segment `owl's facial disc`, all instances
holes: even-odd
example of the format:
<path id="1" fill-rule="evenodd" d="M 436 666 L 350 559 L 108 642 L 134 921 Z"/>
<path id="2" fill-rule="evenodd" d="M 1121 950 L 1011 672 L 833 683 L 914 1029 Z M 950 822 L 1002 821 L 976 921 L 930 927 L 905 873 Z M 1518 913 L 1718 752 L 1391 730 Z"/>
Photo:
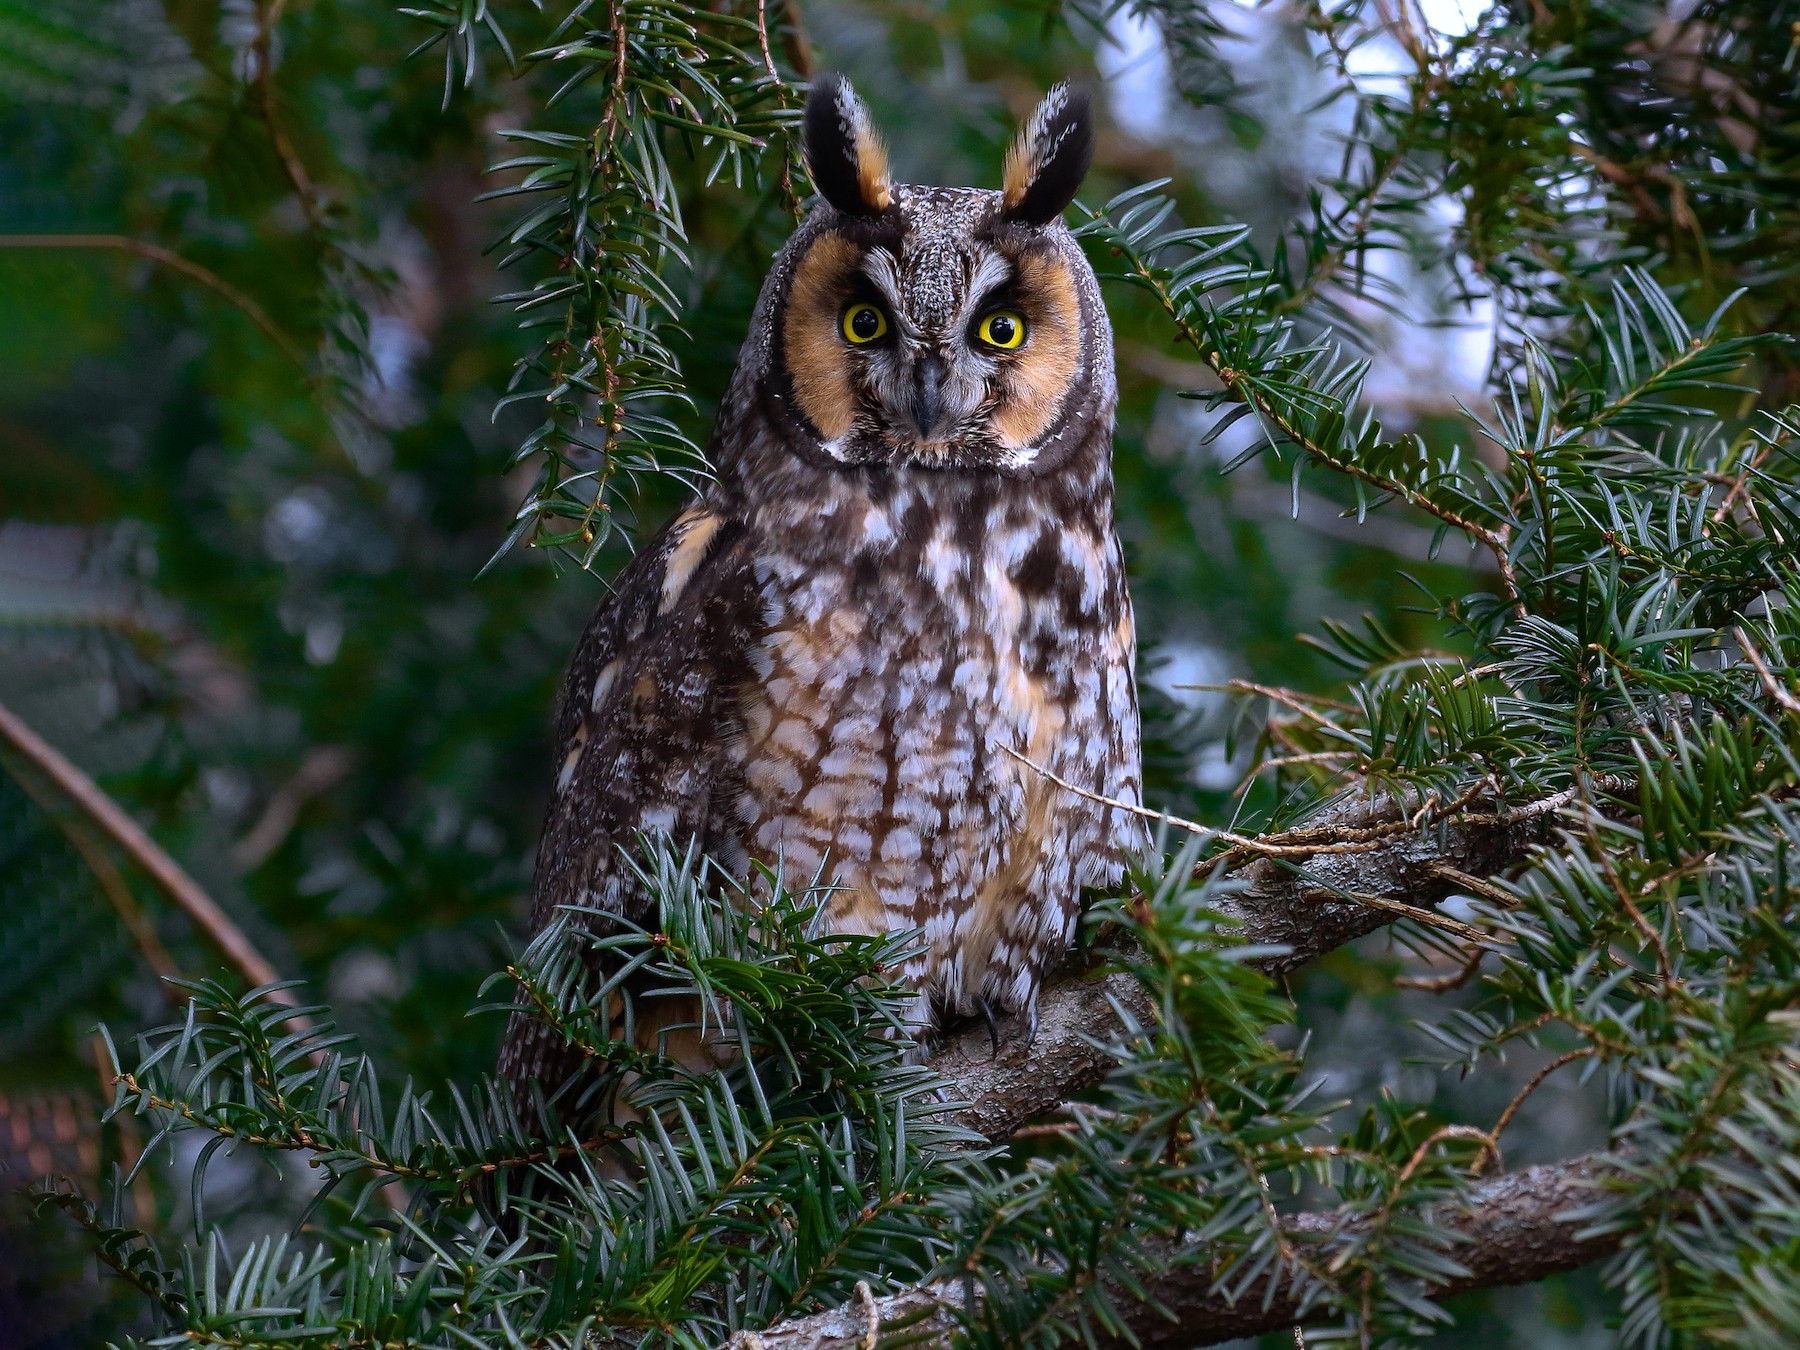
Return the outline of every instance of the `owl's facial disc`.
<path id="1" fill-rule="evenodd" d="M 991 232 L 979 227 L 996 194 L 958 194 L 930 191 L 931 223 L 878 242 L 827 232 L 798 260 L 784 324 L 784 346 L 797 404 L 818 432 L 824 453 L 843 463 L 911 463 L 926 467 L 1020 469 L 1032 463 L 1038 443 L 1052 428 L 1081 366 L 1081 312 L 1075 280 L 1060 249 L 1029 231 Z M 901 200 L 926 191 L 895 187 Z M 945 230 L 944 215 L 957 220 L 966 228 Z"/>
<path id="2" fill-rule="evenodd" d="M 823 207 L 790 246 L 793 261 L 779 333 L 785 380 L 825 456 L 844 464 L 898 464 L 1021 472 L 1036 464 L 1080 392 L 1105 400 L 1111 377 L 1094 379 L 1093 354 L 1111 347 L 1097 306 L 1091 273 L 1059 221 L 1090 165 L 1093 135 L 1087 99 L 1064 84 L 1053 87 L 1024 124 L 1006 157 L 1002 192 L 895 185 L 868 109 L 841 75 L 816 77 L 804 113 L 805 153 Z"/>

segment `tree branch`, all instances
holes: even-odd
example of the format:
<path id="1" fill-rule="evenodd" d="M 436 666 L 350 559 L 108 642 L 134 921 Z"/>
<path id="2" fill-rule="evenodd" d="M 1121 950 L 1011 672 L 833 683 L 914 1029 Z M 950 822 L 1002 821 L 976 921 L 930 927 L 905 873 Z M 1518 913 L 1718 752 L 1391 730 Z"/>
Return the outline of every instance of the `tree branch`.
<path id="1" fill-rule="evenodd" d="M 1534 1166 L 1471 1186 L 1462 1197 L 1431 1206 L 1420 1219 L 1427 1227 L 1444 1227 L 1459 1240 L 1453 1254 L 1465 1273 L 1439 1285 L 1419 1285 L 1422 1294 L 1434 1300 L 1477 1289 L 1534 1282 L 1612 1255 L 1622 1239 L 1618 1231 L 1596 1232 L 1570 1216 L 1596 1199 L 1610 1171 L 1605 1161 L 1589 1156 L 1558 1164 Z M 1264 1276 L 1232 1301 L 1213 1291 L 1208 1249 L 1167 1245 L 1159 1262 L 1160 1270 L 1145 1279 L 1146 1301 L 1115 1292 L 1123 1329 L 1095 1341 L 1098 1350 L 1183 1350 L 1324 1320 L 1336 1314 L 1334 1305 Z M 964 1294 L 959 1284 L 940 1282 L 782 1323 L 762 1333 L 739 1333 L 725 1350 L 855 1350 L 875 1343 L 877 1330 L 906 1328 L 908 1345 L 924 1350 L 950 1345 Z M 1355 1238 L 1362 1220 L 1343 1211 L 1316 1211 L 1295 1215 L 1285 1226 L 1293 1241 L 1319 1249 L 1314 1269 L 1329 1265 L 1329 1251 Z"/>
<path id="2" fill-rule="evenodd" d="M 238 308 L 310 379 L 308 363 L 304 354 L 253 298 L 212 271 L 158 244 L 118 234 L 0 234 L 0 248 L 108 250 L 127 253 L 171 269 L 210 289 Z"/>
<path id="3" fill-rule="evenodd" d="M 1222 897 L 1218 907 L 1252 944 L 1283 946 L 1285 953 L 1258 963 L 1271 974 L 1286 973 L 1401 917 L 1391 906 L 1428 907 L 1467 889 L 1446 872 L 1488 878 L 1523 860 L 1532 843 L 1544 838 L 1555 809 L 1570 799 L 1562 795 L 1520 809 L 1459 816 L 1411 827 L 1412 811 L 1393 797 L 1341 800 L 1279 838 L 1342 848 L 1346 838 L 1366 847 L 1299 857 L 1260 857 L 1235 872 L 1242 888 Z M 998 1050 L 984 1024 L 947 1037 L 930 1056 L 932 1066 L 952 1081 L 954 1097 L 967 1104 L 957 1119 L 992 1140 L 1003 1139 L 1032 1117 L 1056 1107 L 1102 1079 L 1113 1061 L 1094 1041 L 1108 1042 L 1119 1029 L 1118 1008 L 1142 1020 L 1151 1017 L 1150 1002 L 1134 978 L 1122 972 L 1096 972 L 1091 966 L 1046 985 L 1039 998 L 1036 1037 L 1018 1016 L 1001 1021 Z"/>
<path id="4" fill-rule="evenodd" d="M 1390 795 L 1339 800 L 1293 829 L 1262 840 L 1280 850 L 1252 857 L 1233 874 L 1240 884 L 1217 904 L 1250 943 L 1285 949 L 1258 964 L 1271 974 L 1283 974 L 1394 921 L 1400 908 L 1431 906 L 1519 863 L 1576 795 L 1567 791 L 1518 807 L 1432 811 Z M 1119 1031 L 1121 1012 L 1148 1022 L 1155 1011 L 1136 978 L 1090 965 L 1048 985 L 1040 996 L 1035 1037 L 1017 1016 L 1001 1024 L 998 1049 L 985 1026 L 950 1036 L 931 1053 L 930 1063 L 950 1080 L 963 1107 L 958 1121 L 996 1142 L 1102 1080 L 1114 1061 L 1104 1048 Z M 1433 1219 L 1466 1239 L 1456 1257 L 1469 1273 L 1428 1292 L 1433 1299 L 1476 1288 L 1533 1281 L 1596 1260 L 1617 1248 L 1617 1234 L 1589 1235 L 1560 1216 L 1591 1199 L 1605 1165 L 1588 1157 L 1561 1165 L 1529 1168 L 1479 1184 Z M 1330 1305 L 1307 1301 L 1304 1291 L 1259 1284 L 1232 1302 L 1213 1292 L 1207 1251 L 1169 1249 L 1144 1301 L 1121 1297 L 1127 1327 L 1145 1349 L 1214 1343 L 1315 1320 L 1331 1313 Z M 729 1350 L 845 1350 L 871 1344 L 877 1327 L 906 1326 L 910 1345 L 949 1345 L 962 1287 L 942 1284 L 915 1288 L 735 1338 Z M 1287 1225 L 1295 1240 L 1338 1243 L 1354 1233 L 1358 1220 L 1338 1210 L 1297 1214 Z"/>
<path id="5" fill-rule="evenodd" d="M 179 864 L 152 839 L 134 819 L 83 772 L 7 708 L 0 703 L 0 740 L 33 766 L 154 880 L 253 987 L 277 983 L 281 977 L 241 930 Z M 296 1002 L 291 991 L 283 989 L 271 995 L 292 1007 Z"/>

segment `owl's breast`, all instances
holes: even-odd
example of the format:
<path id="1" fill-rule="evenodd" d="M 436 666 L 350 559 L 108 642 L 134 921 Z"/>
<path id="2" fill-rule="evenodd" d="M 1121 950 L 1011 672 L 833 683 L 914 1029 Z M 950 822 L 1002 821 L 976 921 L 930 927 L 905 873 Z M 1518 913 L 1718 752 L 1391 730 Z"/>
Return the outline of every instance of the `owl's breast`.
<path id="1" fill-rule="evenodd" d="M 740 833 L 752 855 L 783 868 L 790 885 L 834 878 L 843 888 L 828 902 L 829 921 L 840 931 L 924 930 L 927 953 L 909 974 L 941 1004 L 967 1012 L 981 996 L 1018 1006 L 1050 949 L 1067 940 L 1080 886 L 1105 880 L 1117 869 L 1117 851 L 1104 834 L 1106 809 L 1052 784 L 1039 768 L 1106 796 L 1138 799 L 1138 740 L 1130 617 L 1118 547 L 1110 529 L 1051 519 L 1029 501 L 960 502 L 954 512 L 901 495 L 897 500 L 843 502 L 822 523 L 802 520 L 785 540 L 771 537 L 756 566 L 768 618 L 742 708 Z"/>

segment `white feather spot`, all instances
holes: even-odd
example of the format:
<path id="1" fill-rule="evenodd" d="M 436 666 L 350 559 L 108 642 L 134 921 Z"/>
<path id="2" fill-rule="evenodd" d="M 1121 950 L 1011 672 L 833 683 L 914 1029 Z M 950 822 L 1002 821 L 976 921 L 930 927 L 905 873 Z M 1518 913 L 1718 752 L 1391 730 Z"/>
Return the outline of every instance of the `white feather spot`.
<path id="1" fill-rule="evenodd" d="M 620 661 L 614 660 L 603 667 L 595 678 L 590 701 L 590 709 L 597 711 L 608 693 L 619 671 Z"/>

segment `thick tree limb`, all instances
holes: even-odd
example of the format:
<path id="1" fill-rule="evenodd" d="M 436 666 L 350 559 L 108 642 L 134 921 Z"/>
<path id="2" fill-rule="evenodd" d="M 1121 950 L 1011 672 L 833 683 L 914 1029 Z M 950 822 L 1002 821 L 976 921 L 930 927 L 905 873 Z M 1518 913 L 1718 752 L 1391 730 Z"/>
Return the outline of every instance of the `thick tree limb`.
<path id="1" fill-rule="evenodd" d="M 1280 849 L 1307 842 L 1338 851 L 1260 856 L 1234 873 L 1244 887 L 1223 898 L 1218 908 L 1237 921 L 1250 944 L 1283 946 L 1287 953 L 1260 963 L 1269 973 L 1283 974 L 1394 921 L 1400 914 L 1390 906 L 1428 907 L 1469 889 L 1468 879 L 1491 877 L 1522 861 L 1566 797 L 1506 812 L 1459 816 L 1409 829 L 1409 817 L 1392 797 L 1341 802 L 1273 840 Z M 992 1140 L 1004 1139 L 1025 1122 L 1100 1081 L 1113 1061 L 1091 1040 L 1109 1041 L 1120 1026 L 1115 1004 L 1141 1019 L 1150 1016 L 1149 1001 L 1132 976 L 1117 972 L 1096 974 L 1090 970 L 1048 984 L 1040 996 L 1036 1037 L 1016 1018 L 1002 1022 L 998 1050 L 984 1026 L 949 1037 L 933 1052 L 930 1063 L 954 1083 L 954 1096 L 968 1104 L 958 1120 Z"/>
<path id="2" fill-rule="evenodd" d="M 1477 1289 L 1532 1283 L 1610 1256 L 1621 1244 L 1618 1232 L 1596 1233 L 1570 1215 L 1596 1200 L 1608 1169 L 1592 1156 L 1561 1163 L 1528 1167 L 1472 1186 L 1460 1201 L 1443 1203 L 1427 1211 L 1426 1223 L 1442 1226 L 1464 1240 L 1452 1253 L 1467 1273 L 1444 1284 L 1422 1289 L 1434 1301 Z M 1189 1251 L 1189 1264 L 1171 1265 L 1147 1287 L 1162 1310 L 1145 1303 L 1129 1309 L 1126 1319 L 1144 1350 L 1182 1350 L 1331 1318 L 1336 1311 L 1325 1303 L 1310 1306 L 1287 1290 L 1271 1291 L 1263 1284 L 1231 1303 L 1210 1291 L 1206 1265 L 1192 1262 L 1205 1253 Z M 1356 1228 L 1336 1212 L 1310 1212 L 1295 1216 L 1288 1230 L 1297 1241 L 1315 1237 L 1329 1250 Z M 1121 1339 L 1100 1342 L 1104 1350 L 1121 1350 L 1131 1342 Z"/>
<path id="3" fill-rule="evenodd" d="M 1527 1168 L 1473 1185 L 1461 1199 L 1436 1206 L 1426 1219 L 1463 1239 L 1453 1254 L 1467 1273 L 1423 1292 L 1434 1300 L 1475 1289 L 1532 1282 L 1600 1260 L 1618 1248 L 1618 1233 L 1593 1233 L 1569 1215 L 1596 1199 L 1607 1172 L 1604 1164 L 1590 1157 Z M 1161 1273 L 1146 1281 L 1153 1302 L 1121 1302 L 1126 1326 L 1143 1350 L 1182 1350 L 1328 1319 L 1335 1309 L 1290 1289 L 1259 1282 L 1233 1301 L 1213 1292 L 1205 1248 L 1171 1249 Z M 908 1345 L 923 1350 L 949 1345 L 963 1295 L 959 1285 L 947 1283 L 906 1290 L 881 1298 L 859 1298 L 841 1308 L 784 1323 L 761 1333 L 740 1333 L 726 1350 L 854 1350 L 876 1344 L 876 1337 L 905 1329 Z M 1296 1214 L 1286 1227 L 1293 1241 L 1317 1246 L 1319 1267 L 1329 1262 L 1329 1252 L 1355 1233 L 1359 1222 L 1335 1211 Z M 1101 1350 L 1120 1350 L 1134 1343 L 1123 1337 L 1099 1339 Z"/>

